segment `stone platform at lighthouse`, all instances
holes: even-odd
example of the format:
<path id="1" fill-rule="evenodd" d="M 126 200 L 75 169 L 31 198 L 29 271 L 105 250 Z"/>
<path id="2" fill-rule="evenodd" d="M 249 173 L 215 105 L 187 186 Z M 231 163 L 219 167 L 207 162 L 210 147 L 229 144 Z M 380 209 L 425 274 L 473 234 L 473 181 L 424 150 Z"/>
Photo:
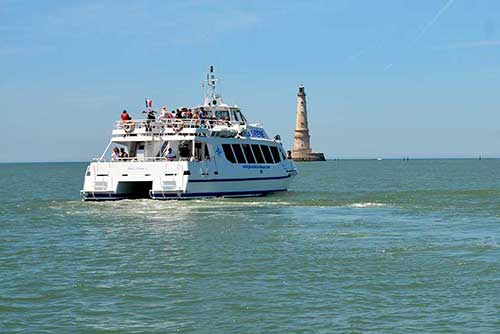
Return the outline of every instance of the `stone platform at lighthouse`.
<path id="1" fill-rule="evenodd" d="M 307 113 L 306 96 L 304 87 L 300 85 L 297 100 L 297 109 L 296 128 L 294 136 L 294 147 L 291 156 L 294 161 L 326 161 L 324 154 L 319 152 L 313 152 L 310 146 L 310 135 L 309 131 Z"/>
<path id="2" fill-rule="evenodd" d="M 295 155 L 292 151 L 292 159 L 295 161 L 326 161 L 326 159 L 324 155 L 324 153 L 317 152 L 301 153 L 295 153 Z"/>

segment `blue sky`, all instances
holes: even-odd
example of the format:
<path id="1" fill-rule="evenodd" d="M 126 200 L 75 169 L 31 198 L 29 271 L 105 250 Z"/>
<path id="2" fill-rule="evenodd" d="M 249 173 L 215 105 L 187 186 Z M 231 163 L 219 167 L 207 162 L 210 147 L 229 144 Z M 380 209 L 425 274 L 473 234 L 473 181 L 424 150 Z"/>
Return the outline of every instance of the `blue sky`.
<path id="1" fill-rule="evenodd" d="M 250 120 L 264 123 L 270 134 L 280 133 L 289 149 L 292 145 L 298 84 L 305 84 L 307 94 L 313 149 L 325 152 L 329 158 L 418 157 L 500 157 L 500 1 L 465 0 L 401 1 L 256 1 L 252 2 L 222 1 L 22 1 L 0 0 L 0 131 L 4 145 L 0 161 L 60 161 L 87 160 L 99 155 L 107 144 L 113 122 L 125 107 L 137 118 L 145 97 L 151 97 L 157 106 L 165 104 L 170 108 L 202 102 L 201 83 L 210 64 L 214 64 L 220 79 L 220 89 L 228 103 L 241 105 Z"/>

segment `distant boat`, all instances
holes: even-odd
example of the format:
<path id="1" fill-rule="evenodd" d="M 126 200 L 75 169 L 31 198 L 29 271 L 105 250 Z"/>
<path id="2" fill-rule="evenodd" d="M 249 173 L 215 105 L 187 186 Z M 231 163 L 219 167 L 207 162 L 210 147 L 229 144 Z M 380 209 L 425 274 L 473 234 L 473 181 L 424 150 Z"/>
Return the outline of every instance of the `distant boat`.
<path id="1" fill-rule="evenodd" d="M 384 160 L 382 159 L 384 158 L 379 157 L 375 160 L 380 161 Z"/>

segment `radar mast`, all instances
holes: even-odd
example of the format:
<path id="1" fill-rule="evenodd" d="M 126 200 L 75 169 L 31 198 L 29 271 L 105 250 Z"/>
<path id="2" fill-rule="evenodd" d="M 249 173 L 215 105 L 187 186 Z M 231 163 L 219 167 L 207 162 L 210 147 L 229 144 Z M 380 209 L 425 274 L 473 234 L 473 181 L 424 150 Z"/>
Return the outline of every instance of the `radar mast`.
<path id="1" fill-rule="evenodd" d="M 216 82 L 219 80 L 215 78 L 214 71 L 214 67 L 215 66 L 211 65 L 207 77 L 206 81 L 202 84 L 205 89 L 205 96 L 204 105 L 207 106 L 213 106 L 220 105 L 224 103 L 221 94 L 216 93 Z"/>

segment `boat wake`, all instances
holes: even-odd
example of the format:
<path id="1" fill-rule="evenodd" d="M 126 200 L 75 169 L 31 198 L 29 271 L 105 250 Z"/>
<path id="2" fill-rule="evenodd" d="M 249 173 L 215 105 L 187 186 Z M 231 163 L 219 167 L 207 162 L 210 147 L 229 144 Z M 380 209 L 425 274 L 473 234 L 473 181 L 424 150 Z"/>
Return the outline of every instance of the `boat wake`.
<path id="1" fill-rule="evenodd" d="M 388 207 L 389 205 L 384 203 L 370 202 L 363 202 L 359 203 L 355 203 L 348 205 L 348 207 L 353 208 L 375 208 Z"/>

